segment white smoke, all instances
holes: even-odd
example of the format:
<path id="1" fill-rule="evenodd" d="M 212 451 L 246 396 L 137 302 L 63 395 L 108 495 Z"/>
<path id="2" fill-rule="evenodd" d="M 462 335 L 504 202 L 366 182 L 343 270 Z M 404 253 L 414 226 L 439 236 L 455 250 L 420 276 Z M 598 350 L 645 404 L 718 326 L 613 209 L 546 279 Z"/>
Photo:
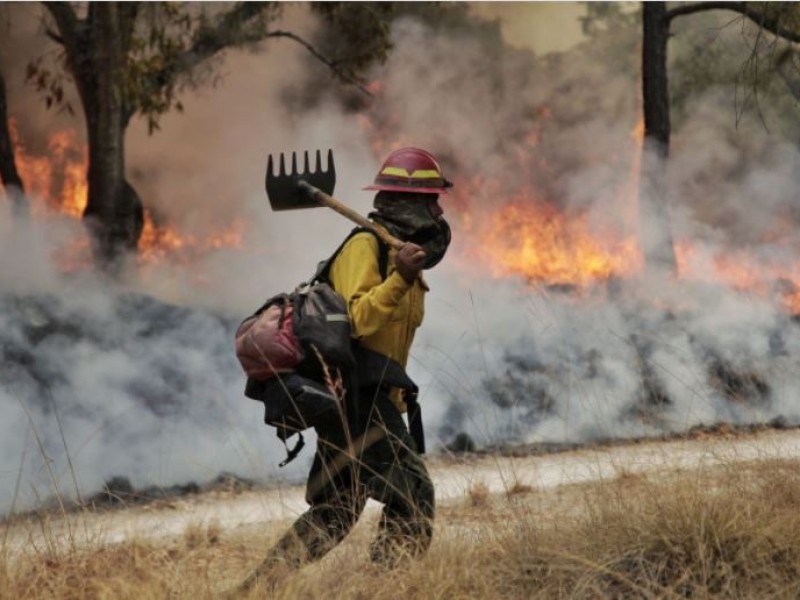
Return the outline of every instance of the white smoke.
<path id="1" fill-rule="evenodd" d="M 432 273 L 426 321 L 415 346 L 411 371 L 424 384 L 423 407 L 446 441 L 455 432 L 463 429 L 485 443 L 510 438 L 532 441 L 571 441 L 683 431 L 696 424 L 764 422 L 777 417 L 797 424 L 800 412 L 792 401 L 798 389 L 792 376 L 800 330 L 780 302 L 779 283 L 765 276 L 768 288 L 759 294 L 732 289 L 716 274 L 716 258 L 744 250 L 756 263 L 783 273 L 795 273 L 792 256 L 799 240 L 795 232 L 798 149 L 765 129 L 757 116 L 736 114 L 734 81 L 691 97 L 673 134 L 669 210 L 673 238 L 692 243 L 694 250 L 681 282 L 665 274 L 616 283 L 615 291 L 599 288 L 578 299 L 569 294 L 463 271 L 452 259 Z M 397 45 L 381 78 L 394 127 L 407 138 L 457 159 L 460 176 L 489 178 L 500 172 L 511 191 L 522 181 L 542 184 L 531 188 L 569 210 L 584 209 L 598 231 L 630 232 L 631 224 L 620 203 L 634 172 L 634 127 L 639 116 L 637 30 L 628 38 L 606 39 L 539 60 L 515 51 L 496 56 L 481 51 L 481 39 L 433 35 L 427 26 L 410 20 L 397 26 Z M 477 220 L 503 204 L 502 197 L 469 197 L 470 212 Z M 525 153 L 534 172 L 514 173 L 518 153 Z M 713 29 L 729 51 L 737 33 Z M 749 49 L 742 43 L 726 60 L 744 62 Z M 532 130 L 541 133 L 532 149 L 523 134 Z M 640 232 L 645 239 L 655 234 L 647 227 Z"/>
<path id="2" fill-rule="evenodd" d="M 114 476 L 126 476 L 136 488 L 209 481 L 223 471 L 258 479 L 301 479 L 311 460 L 309 451 L 284 470 L 277 469 L 286 452 L 272 429 L 263 424 L 263 406 L 243 396 L 245 379 L 233 353 L 233 334 L 239 321 L 272 294 L 291 289 L 312 273 L 318 261 L 330 253 L 352 226 L 325 210 L 272 213 L 263 188 L 268 153 L 334 148 L 343 166 L 336 194 L 348 198 L 370 180 L 377 165 L 361 136 L 353 135 L 357 123 L 328 108 L 299 115 L 283 103 L 281 94 L 303 68 L 303 49 L 288 42 L 273 42 L 263 54 L 236 53 L 223 65 L 224 81 L 218 87 L 186 96 L 184 115 L 166 115 L 156 136 L 148 137 L 144 123 L 135 123 L 129 131 L 127 160 L 131 180 L 157 218 L 176 225 L 182 234 L 203 237 L 240 218 L 246 224 L 242 246 L 208 254 L 189 265 L 165 264 L 130 273 L 129 279 L 114 285 L 87 273 L 63 275 L 56 264 L 60 250 L 84 235 L 81 224 L 64 217 L 30 222 L 13 217 L 8 201 L 0 204 L 0 275 L 3 367 L 0 371 L 0 439 L 0 512 L 30 507 L 57 494 L 69 499 L 93 494 Z M 287 7 L 285 26 L 304 35 L 313 24 L 302 9 Z M 352 205 L 365 213 L 368 199 Z M 50 116 L 62 128 L 63 115 Z M 14 101 L 15 115 L 26 114 Z"/>
<path id="3" fill-rule="evenodd" d="M 70 221 L 21 225 L 4 212 L 0 223 L 3 355 L 37 367 L 4 374 L 0 397 L 0 511 L 7 511 L 16 495 L 17 507 L 30 505 L 56 490 L 74 497 L 73 472 L 83 495 L 95 490 L 115 474 L 130 477 L 135 486 L 206 480 L 225 470 L 261 479 L 285 474 L 276 470 L 285 450 L 261 421 L 263 408 L 242 396 L 244 380 L 231 351 L 235 324 L 269 295 L 292 288 L 337 246 L 352 225 L 325 209 L 272 213 L 263 188 L 267 154 L 333 148 L 337 163 L 337 196 L 365 214 L 372 198 L 360 188 L 371 181 L 380 162 L 357 115 L 342 108 L 334 93 L 311 109 L 286 104 L 286 87 L 300 85 L 307 68 L 302 48 L 276 40 L 261 54 L 229 53 L 220 85 L 185 96 L 185 113 L 164 116 L 159 134 L 147 136 L 143 122 L 133 125 L 127 140 L 129 177 L 156 217 L 178 225 L 181 232 L 203 236 L 242 218 L 245 224 L 243 247 L 218 250 L 186 266 L 164 263 L 113 287 L 87 276 L 63 278 L 50 257 L 77 229 Z M 455 202 L 441 201 L 455 228 L 452 255 L 426 276 L 432 288 L 408 369 L 418 383 L 431 447 L 465 430 L 482 443 L 504 440 L 569 441 L 681 431 L 701 422 L 762 422 L 778 416 L 798 422 L 793 358 L 800 347 L 797 327 L 775 299 L 696 280 L 710 273 L 717 253 L 744 244 L 757 257 L 786 264 L 792 245 L 767 237 L 781 217 L 795 214 L 797 150 L 749 121 L 735 130 L 732 116 L 718 106 L 730 89 L 722 88 L 691 99 L 692 110 L 674 131 L 669 212 L 674 236 L 697 245 L 687 282 L 658 275 L 596 287 L 580 296 L 510 278 L 495 279 L 462 256 L 476 256 Z M 527 50 L 487 49 L 485 40 L 460 30 L 435 30 L 410 18 L 395 24 L 393 54 L 374 74 L 382 83 L 376 117 L 391 117 L 393 135 L 439 154 L 457 186 L 475 177 L 500 179 L 497 196 L 465 198 L 472 219 L 484 219 L 504 203 L 503 193 L 529 188 L 566 209 L 587 211 L 591 227 L 627 232 L 631 226 L 619 209 L 619 198 L 631 182 L 638 111 L 636 30 L 626 39 L 604 40 L 540 59 Z M 287 7 L 284 27 L 307 35 L 315 26 L 302 7 Z M 739 376 L 738 395 L 714 378 L 716 364 Z M 308 450 L 289 468 L 288 477 L 300 477 L 311 458 Z M 150 300 L 151 295 L 177 306 L 170 308 Z"/>

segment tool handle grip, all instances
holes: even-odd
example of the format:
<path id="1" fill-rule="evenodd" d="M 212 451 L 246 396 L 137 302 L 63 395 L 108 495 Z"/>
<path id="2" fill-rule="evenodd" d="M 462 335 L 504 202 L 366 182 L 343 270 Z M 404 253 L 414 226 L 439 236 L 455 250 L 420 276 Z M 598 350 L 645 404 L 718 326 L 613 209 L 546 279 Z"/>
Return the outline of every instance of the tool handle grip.
<path id="1" fill-rule="evenodd" d="M 405 243 L 393 236 L 382 226 L 369 220 L 343 203 L 303 180 L 298 181 L 298 187 L 312 198 L 319 203 L 332 209 L 361 226 L 370 229 L 375 233 L 386 243 L 393 248 L 398 250 Z"/>

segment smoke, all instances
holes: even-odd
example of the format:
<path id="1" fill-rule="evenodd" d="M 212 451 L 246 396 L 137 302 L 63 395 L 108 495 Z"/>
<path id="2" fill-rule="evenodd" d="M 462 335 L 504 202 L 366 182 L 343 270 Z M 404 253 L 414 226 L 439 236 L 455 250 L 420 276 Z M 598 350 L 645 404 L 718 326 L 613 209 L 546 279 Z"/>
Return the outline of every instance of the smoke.
<path id="1" fill-rule="evenodd" d="M 158 222 L 173 224 L 183 234 L 203 238 L 237 219 L 246 223 L 242 245 L 196 257 L 188 264 L 157 264 L 140 270 L 131 265 L 129 276 L 115 285 L 86 272 L 64 274 L 58 265 L 65 249 L 86 239 L 81 224 L 62 216 L 28 222 L 14 218 L 7 202 L 0 203 L 0 356 L 0 439 L 0 513 L 27 508 L 58 495 L 70 500 L 96 492 L 114 476 L 126 476 L 136 488 L 209 481 L 225 470 L 262 481 L 273 478 L 300 480 L 310 464 L 310 451 L 282 471 L 276 466 L 285 456 L 284 446 L 263 422 L 263 406 L 243 396 L 245 379 L 233 353 L 233 335 L 239 322 L 271 295 L 290 289 L 313 273 L 317 261 L 329 255 L 352 226 L 323 209 L 294 213 L 271 213 L 263 187 L 267 153 L 334 148 L 343 173 L 336 192 L 346 199 L 371 178 L 377 165 L 364 140 L 352 134 L 354 122 L 323 108 L 298 115 L 282 103 L 281 94 L 303 68 L 302 49 L 283 42 L 268 43 L 264 54 L 235 53 L 223 65 L 219 86 L 186 96 L 184 115 L 166 115 L 156 136 L 148 136 L 144 122 L 133 123 L 127 138 L 129 176 Z M 302 34 L 314 25 L 302 9 L 287 7 L 284 26 Z M 17 96 L 11 114 L 22 124 L 28 117 Z M 48 115 L 52 128 L 61 129 L 66 115 Z M 352 204 L 365 213 L 367 200 Z M 80 130 L 79 118 L 70 124 Z"/>
<path id="2" fill-rule="evenodd" d="M 425 322 L 412 353 L 411 373 L 423 383 L 423 405 L 443 444 L 463 430 L 484 443 L 507 440 L 574 441 L 683 431 L 695 425 L 715 423 L 798 422 L 794 359 L 800 331 L 781 303 L 780 273 L 795 274 L 798 151 L 795 145 L 766 128 L 758 112 L 738 113 L 734 100 L 743 85 L 732 77 L 727 84 L 700 86 L 683 101 L 681 117 L 673 131 L 672 159 L 668 172 L 670 234 L 679 245 L 691 244 L 691 255 L 682 257 L 681 279 L 657 272 L 631 280 L 614 281 L 579 295 L 510 278 L 495 280 L 454 256 L 429 276 L 432 284 Z M 485 219 L 524 189 L 530 201 L 545 199 L 569 212 L 587 215 L 595 233 L 636 234 L 646 244 L 662 232 L 640 223 L 625 202 L 639 182 L 635 130 L 639 118 L 638 31 L 601 36 L 570 51 L 541 58 L 519 49 L 493 53 L 490 41 L 456 31 L 436 36 L 428 25 L 410 20 L 396 24 L 396 48 L 379 77 L 384 90 L 382 112 L 393 131 L 441 154 L 456 168 L 456 184 L 492 180 L 493 186 L 470 185 L 453 212 L 467 206 L 471 221 Z M 718 69 L 731 73 L 748 58 L 749 48 L 733 31 L 719 29 L 720 20 L 703 21 L 728 51 Z M 759 290 L 740 291 L 719 267 L 719 257 L 728 257 L 727 268 L 763 277 Z M 462 237 L 455 226 L 455 255 L 481 256 L 475 237 Z M 671 47 L 678 57 L 701 42 L 685 32 Z M 760 115 L 781 113 L 773 99 L 764 97 Z"/>
<path id="3" fill-rule="evenodd" d="M 624 281 L 610 296 L 603 290 L 578 298 L 557 290 L 533 290 L 522 282 L 496 282 L 490 287 L 473 287 L 468 294 L 441 295 L 429 304 L 427 323 L 437 323 L 419 336 L 411 369 L 425 384 L 424 407 L 430 408 L 445 443 L 458 431 L 467 431 L 482 444 L 509 441 L 580 441 L 681 432 L 695 425 L 724 421 L 738 424 L 767 422 L 780 416 L 782 422 L 797 423 L 800 412 L 793 400 L 797 392 L 795 350 L 800 338 L 797 325 L 773 303 L 717 285 L 665 281 Z"/>
<path id="4" fill-rule="evenodd" d="M 291 289 L 336 247 L 352 226 L 326 209 L 274 213 L 263 190 L 266 156 L 271 153 L 334 148 L 338 175 L 336 195 L 361 213 L 369 212 L 371 197 L 360 189 L 372 180 L 385 151 L 399 142 L 426 147 L 440 157 L 456 193 L 441 200 L 455 233 L 451 254 L 426 276 L 430 284 L 425 321 L 417 336 L 408 371 L 419 384 L 427 432 L 436 447 L 463 430 L 484 443 L 511 440 L 569 441 L 654 434 L 722 420 L 740 423 L 798 419 L 793 362 L 800 344 L 797 326 L 779 303 L 778 289 L 739 292 L 716 274 L 718 255 L 745 249 L 760 264 L 790 268 L 795 239 L 797 149 L 748 118 L 739 122 L 724 108 L 731 86 L 707 87 L 691 95 L 673 138 L 669 214 L 674 239 L 694 244 L 682 280 L 661 272 L 575 291 L 490 274 L 474 231 L 510 199 L 545 200 L 572 214 L 585 215 L 592 231 L 636 236 L 640 230 L 627 202 L 637 188 L 635 127 L 639 117 L 637 31 L 598 37 L 563 53 L 539 57 L 530 50 L 507 47 L 466 24 L 437 28 L 409 17 L 394 23 L 392 55 L 372 74 L 382 87 L 367 115 L 370 126 L 331 90 L 313 104 L 287 104 L 288 90 L 330 84 L 308 79 L 307 56 L 289 41 L 268 41 L 262 54 L 229 53 L 218 86 L 186 94 L 183 113 L 164 116 L 160 132 L 150 138 L 143 123 L 134 123 L 127 137 L 129 177 L 157 221 L 173 223 L 183 233 L 204 237 L 239 220 L 244 223 L 242 245 L 195 257 L 189 265 L 167 262 L 132 271 L 124 282 L 112 285 L 86 274 L 63 276 L 52 256 L 82 231 L 73 221 L 54 219 L 27 224 L 0 215 L 0 338 L 4 365 L 0 371 L 0 511 L 32 505 L 57 490 L 69 497 L 94 491 L 115 474 L 130 477 L 135 486 L 210 479 L 224 470 L 255 478 L 300 477 L 311 459 L 308 450 L 284 472 L 275 468 L 285 450 L 261 422 L 263 408 L 242 396 L 244 379 L 233 356 L 232 338 L 237 322 L 273 293 Z M 316 26 L 303 7 L 287 6 L 281 27 L 306 35 Z"/>

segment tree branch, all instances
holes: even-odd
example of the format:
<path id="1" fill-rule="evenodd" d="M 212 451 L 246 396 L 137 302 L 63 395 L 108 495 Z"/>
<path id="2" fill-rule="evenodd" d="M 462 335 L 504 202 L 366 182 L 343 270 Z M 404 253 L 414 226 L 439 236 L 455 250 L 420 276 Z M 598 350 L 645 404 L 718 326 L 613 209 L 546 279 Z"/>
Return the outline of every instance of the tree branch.
<path id="1" fill-rule="evenodd" d="M 175 62 L 175 74 L 185 72 L 229 46 L 246 44 L 262 40 L 267 34 L 266 29 L 247 32 L 243 31 L 243 25 L 261 15 L 263 11 L 272 5 L 268 2 L 239 2 L 230 10 L 223 15 L 216 27 L 201 29 L 193 46 L 177 58 Z"/>
<path id="2" fill-rule="evenodd" d="M 148 76 L 148 84 L 154 89 L 159 89 L 165 87 L 179 75 L 188 72 L 201 63 L 230 46 L 258 42 L 268 35 L 265 30 L 252 32 L 242 32 L 241 25 L 258 16 L 273 4 L 269 2 L 239 2 L 231 9 L 221 16 L 216 27 L 206 27 L 200 30 L 195 41 L 191 47 L 176 56 L 173 61 Z"/>
<path id="3" fill-rule="evenodd" d="M 67 2 L 43 2 L 45 7 L 53 17 L 59 30 L 61 40 L 59 40 L 64 46 L 69 55 L 76 50 L 79 33 L 80 22 L 71 5 Z"/>
<path id="4" fill-rule="evenodd" d="M 303 46 L 311 55 L 324 64 L 339 77 L 344 81 L 357 87 L 362 92 L 368 96 L 372 97 L 372 94 L 360 81 L 344 72 L 338 67 L 336 63 L 327 58 L 317 50 L 308 42 L 296 34 L 286 31 L 278 30 L 269 33 L 267 37 L 282 37 L 290 39 Z"/>
<path id="5" fill-rule="evenodd" d="M 64 46 L 65 44 L 64 38 L 55 31 L 49 27 L 45 27 L 45 35 L 52 40 L 60 45 Z"/>
<path id="6" fill-rule="evenodd" d="M 288 38 L 303 46 L 311 55 L 324 64 L 336 75 L 344 81 L 357 87 L 360 91 L 368 96 L 373 96 L 358 80 L 341 69 L 336 63 L 325 56 L 307 41 L 292 32 L 279 30 L 269 32 L 265 30 L 242 32 L 241 24 L 259 16 L 272 3 L 245 2 L 239 3 L 222 17 L 218 26 L 200 32 L 193 46 L 182 53 L 170 64 L 150 75 L 147 79 L 154 90 L 168 85 L 178 75 L 189 72 L 196 66 L 228 47 L 258 42 L 268 38 Z"/>
<path id="7" fill-rule="evenodd" d="M 216 29 L 216 34 L 225 33 L 236 31 L 240 24 L 260 15 L 266 9 L 270 8 L 273 3 L 269 2 L 239 2 L 230 10 L 224 14 L 219 25 Z"/>
<path id="8" fill-rule="evenodd" d="M 711 10 L 728 10 L 736 12 L 746 17 L 764 29 L 788 41 L 800 43 L 800 33 L 783 26 L 778 18 L 770 17 L 763 12 L 753 8 L 749 2 L 740 2 L 722 1 L 718 2 L 708 1 L 681 5 L 670 9 L 666 13 L 665 17 L 669 24 L 674 18 Z"/>
<path id="9" fill-rule="evenodd" d="M 43 2 L 44 6 L 52 16 L 58 29 L 59 43 L 63 46 L 70 71 L 85 105 L 88 98 L 85 88 L 91 86 L 82 78 L 80 67 L 83 58 L 81 54 L 82 41 L 85 36 L 85 23 L 79 19 L 71 5 L 67 2 Z"/>

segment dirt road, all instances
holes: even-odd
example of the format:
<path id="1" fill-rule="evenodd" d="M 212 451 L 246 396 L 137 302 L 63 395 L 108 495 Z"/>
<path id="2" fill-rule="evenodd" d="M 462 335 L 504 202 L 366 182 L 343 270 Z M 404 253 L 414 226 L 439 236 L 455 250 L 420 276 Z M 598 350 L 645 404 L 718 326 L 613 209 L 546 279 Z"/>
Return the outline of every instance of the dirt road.
<path id="1" fill-rule="evenodd" d="M 443 505 L 463 499 L 477 484 L 492 493 L 503 493 L 517 485 L 529 486 L 535 490 L 547 490 L 569 485 L 616 478 L 623 474 L 644 474 L 662 471 L 691 470 L 739 461 L 800 458 L 800 430 L 776 431 L 708 436 L 690 440 L 650 441 L 536 456 L 510 457 L 472 455 L 462 459 L 431 457 L 428 462 L 436 485 L 438 504 Z M 113 542 L 133 538 L 152 538 L 179 535 L 189 527 L 214 523 L 229 531 L 293 518 L 305 510 L 304 489 L 298 486 L 277 489 L 248 491 L 239 493 L 216 492 L 105 512 L 88 512 L 22 521 L 0 530 L 0 534 L 13 551 L 39 547 L 55 541 L 80 545 Z M 367 510 L 375 510 L 379 505 L 371 502 Z"/>

